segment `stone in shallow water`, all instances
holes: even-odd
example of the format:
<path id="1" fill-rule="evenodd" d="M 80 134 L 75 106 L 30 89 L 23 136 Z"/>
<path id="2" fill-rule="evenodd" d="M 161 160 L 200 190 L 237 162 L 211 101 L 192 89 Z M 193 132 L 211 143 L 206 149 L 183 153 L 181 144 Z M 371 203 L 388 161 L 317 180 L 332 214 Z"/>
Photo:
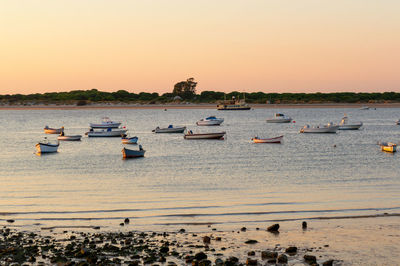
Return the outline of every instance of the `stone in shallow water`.
<path id="1" fill-rule="evenodd" d="M 261 253 L 261 257 L 263 260 L 271 258 L 275 258 L 274 259 L 278 257 L 278 253 L 273 251 L 262 251 Z"/>
<path id="2" fill-rule="evenodd" d="M 272 232 L 280 232 L 278 231 L 280 227 L 280 226 L 279 224 L 275 224 L 270 226 L 267 228 L 267 231 Z"/>
<path id="3" fill-rule="evenodd" d="M 284 254 L 280 254 L 277 259 L 278 263 L 287 263 L 288 261 L 288 259 L 286 255 Z"/>

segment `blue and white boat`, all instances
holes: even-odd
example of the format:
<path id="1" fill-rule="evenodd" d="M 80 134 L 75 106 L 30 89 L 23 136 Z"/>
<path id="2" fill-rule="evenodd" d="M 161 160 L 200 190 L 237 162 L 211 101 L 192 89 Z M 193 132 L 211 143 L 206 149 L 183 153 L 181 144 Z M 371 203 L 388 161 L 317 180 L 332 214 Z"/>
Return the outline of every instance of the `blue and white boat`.
<path id="1" fill-rule="evenodd" d="M 223 118 L 216 118 L 215 116 L 211 116 L 206 118 L 198 121 L 195 123 L 199 126 L 216 126 L 221 124 L 224 120 Z"/>
<path id="2" fill-rule="evenodd" d="M 124 134 L 125 135 L 122 135 L 121 139 L 123 144 L 137 144 L 138 138 L 137 136 L 132 137 L 128 137 L 128 136 Z"/>
<path id="3" fill-rule="evenodd" d="M 158 127 L 151 132 L 158 133 L 183 133 L 185 131 L 186 127 L 175 127 L 172 125 L 170 125 L 166 128 L 162 128 Z"/>

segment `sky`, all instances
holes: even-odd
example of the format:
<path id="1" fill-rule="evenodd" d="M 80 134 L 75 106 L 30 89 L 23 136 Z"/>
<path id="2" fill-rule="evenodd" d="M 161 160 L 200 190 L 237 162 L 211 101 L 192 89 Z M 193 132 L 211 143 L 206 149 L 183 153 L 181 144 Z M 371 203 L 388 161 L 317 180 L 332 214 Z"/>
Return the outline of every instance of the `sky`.
<path id="1" fill-rule="evenodd" d="M 301 92 L 340 92 L 344 91 L 365 92 L 400 91 L 400 0 L 183 0 L 0 0 L 0 94 L 48 92 L 95 88 L 104 91 L 126 90 L 132 92 L 171 92 L 175 83 L 193 77 L 198 83 L 198 92 L 206 90 L 226 91 Z"/>

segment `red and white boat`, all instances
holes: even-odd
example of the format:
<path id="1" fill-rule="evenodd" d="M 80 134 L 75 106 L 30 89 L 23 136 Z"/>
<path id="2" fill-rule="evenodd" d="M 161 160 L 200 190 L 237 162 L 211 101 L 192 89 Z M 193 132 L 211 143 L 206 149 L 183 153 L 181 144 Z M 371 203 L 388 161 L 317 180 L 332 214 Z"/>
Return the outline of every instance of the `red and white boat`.
<path id="1" fill-rule="evenodd" d="M 255 143 L 273 143 L 277 144 L 281 143 L 281 142 L 283 138 L 283 136 L 276 137 L 272 138 L 268 138 L 262 139 L 256 136 L 257 137 L 252 138 L 252 141 Z"/>

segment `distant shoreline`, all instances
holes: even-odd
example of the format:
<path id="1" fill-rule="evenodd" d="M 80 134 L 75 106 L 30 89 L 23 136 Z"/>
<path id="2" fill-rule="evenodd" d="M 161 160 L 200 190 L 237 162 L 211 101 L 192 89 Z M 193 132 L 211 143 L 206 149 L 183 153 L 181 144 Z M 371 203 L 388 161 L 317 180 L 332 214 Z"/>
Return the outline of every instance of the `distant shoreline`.
<path id="1" fill-rule="evenodd" d="M 216 109 L 216 104 L 94 104 L 81 106 L 71 105 L 61 105 L 52 104 L 48 105 L 6 105 L 0 106 L 0 110 L 67 110 L 90 109 Z M 322 103 L 320 104 L 248 104 L 254 109 L 286 109 L 309 108 L 360 108 L 366 106 L 370 108 L 400 108 L 400 103 L 378 103 L 364 104 L 358 103 L 354 104 L 350 103 Z"/>

